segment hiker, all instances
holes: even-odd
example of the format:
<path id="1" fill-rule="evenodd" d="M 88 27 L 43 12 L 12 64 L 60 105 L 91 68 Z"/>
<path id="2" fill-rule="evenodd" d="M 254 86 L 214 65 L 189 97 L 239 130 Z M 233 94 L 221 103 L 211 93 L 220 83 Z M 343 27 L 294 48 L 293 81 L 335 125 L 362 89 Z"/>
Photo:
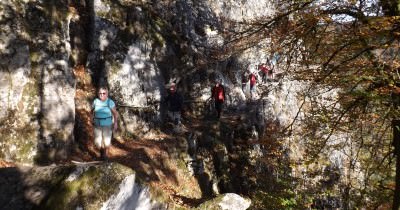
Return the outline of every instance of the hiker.
<path id="1" fill-rule="evenodd" d="M 168 114 L 169 118 L 173 121 L 175 125 L 177 125 L 181 123 L 181 113 L 183 106 L 183 98 L 180 93 L 177 92 L 175 83 L 174 83 L 170 86 L 169 91 L 169 92 L 167 96 L 164 101 L 166 104 L 167 102 L 168 110 Z"/>
<path id="2" fill-rule="evenodd" d="M 246 72 L 247 71 L 243 72 L 241 76 L 242 86 L 242 91 L 245 92 L 245 90 L 247 82 L 247 77 Z"/>
<path id="3" fill-rule="evenodd" d="M 275 52 L 272 56 L 270 64 L 272 68 L 273 70 L 274 68 L 274 72 L 276 70 L 278 66 L 278 62 L 280 62 L 281 57 L 279 53 L 277 52 Z"/>
<path id="4" fill-rule="evenodd" d="M 266 63 L 261 63 L 263 64 L 259 65 L 258 69 L 261 71 L 262 75 L 262 82 L 267 82 L 267 75 L 269 79 L 270 77 L 271 79 L 270 75 L 272 75 L 272 69 L 271 69 L 269 64 L 268 66 L 269 61 L 268 60 L 266 65 Z"/>
<path id="5" fill-rule="evenodd" d="M 222 85 L 220 80 L 216 80 L 216 84 L 214 86 L 211 90 L 211 97 L 214 101 L 215 107 L 217 114 L 217 118 L 219 119 L 221 115 L 222 109 L 223 104 L 226 97 L 225 94 L 225 90 L 223 85 Z"/>
<path id="6" fill-rule="evenodd" d="M 100 157 L 103 161 L 108 159 L 108 149 L 111 144 L 112 132 L 118 130 L 118 125 L 117 123 L 118 119 L 118 115 L 114 101 L 108 98 L 108 90 L 105 86 L 98 88 L 98 97 L 93 102 L 92 106 L 94 125 L 94 142 L 96 146 L 100 149 Z"/>
<path id="7" fill-rule="evenodd" d="M 251 72 L 249 76 L 250 84 L 250 90 L 251 98 L 253 98 L 253 92 L 255 92 L 256 84 L 257 79 L 255 73 L 253 72 Z"/>
<path id="8" fill-rule="evenodd" d="M 274 67 L 271 63 L 269 59 L 268 58 L 266 65 L 266 66 L 268 69 L 267 75 L 269 79 L 274 79 L 274 73 L 273 75 Z"/>

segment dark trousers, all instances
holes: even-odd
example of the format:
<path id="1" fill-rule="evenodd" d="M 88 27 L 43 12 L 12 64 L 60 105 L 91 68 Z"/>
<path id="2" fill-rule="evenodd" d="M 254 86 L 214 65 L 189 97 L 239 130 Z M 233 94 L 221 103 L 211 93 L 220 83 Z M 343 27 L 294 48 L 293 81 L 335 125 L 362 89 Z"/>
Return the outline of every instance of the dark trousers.
<path id="1" fill-rule="evenodd" d="M 266 72 L 262 72 L 262 81 L 265 82 L 267 81 L 267 73 Z"/>
<path id="2" fill-rule="evenodd" d="M 218 118 L 220 117 L 223 105 L 223 101 L 219 100 L 216 100 L 215 103 L 215 108 L 217 112 L 217 116 Z"/>

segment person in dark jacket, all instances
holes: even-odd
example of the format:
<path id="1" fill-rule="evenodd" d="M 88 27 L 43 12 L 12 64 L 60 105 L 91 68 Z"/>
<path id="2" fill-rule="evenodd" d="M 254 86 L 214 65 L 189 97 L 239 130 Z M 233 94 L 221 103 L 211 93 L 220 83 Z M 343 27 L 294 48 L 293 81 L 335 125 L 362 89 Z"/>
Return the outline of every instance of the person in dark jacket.
<path id="1" fill-rule="evenodd" d="M 169 92 L 166 98 L 165 99 L 166 104 L 167 102 L 168 108 L 168 114 L 169 118 L 173 120 L 174 124 L 177 125 L 181 123 L 181 113 L 183 106 L 183 98 L 181 94 L 177 92 L 175 84 L 172 84 L 169 89 Z"/>
<path id="2" fill-rule="evenodd" d="M 224 87 L 219 80 L 217 80 L 215 85 L 214 86 L 211 90 L 211 98 L 214 100 L 217 117 L 218 118 L 220 118 L 224 101 L 226 97 L 225 95 L 225 91 Z"/>
<path id="3" fill-rule="evenodd" d="M 242 86 L 242 91 L 245 92 L 246 86 L 248 79 L 247 72 L 243 72 L 241 76 Z"/>

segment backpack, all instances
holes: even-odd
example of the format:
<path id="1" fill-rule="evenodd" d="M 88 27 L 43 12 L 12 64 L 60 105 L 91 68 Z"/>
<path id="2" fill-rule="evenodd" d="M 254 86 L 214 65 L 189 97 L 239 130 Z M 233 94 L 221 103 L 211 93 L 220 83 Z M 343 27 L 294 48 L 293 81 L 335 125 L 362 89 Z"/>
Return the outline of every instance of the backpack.
<path id="1" fill-rule="evenodd" d="M 264 73 L 268 73 L 270 69 L 269 68 L 268 66 L 262 66 L 262 69 L 261 69 Z"/>
<path id="2" fill-rule="evenodd" d="M 257 83 L 256 82 L 256 78 L 254 74 L 251 74 L 250 82 L 253 84 Z"/>
<path id="3" fill-rule="evenodd" d="M 223 92 L 222 88 L 218 93 L 218 99 L 220 100 L 224 100 Z"/>

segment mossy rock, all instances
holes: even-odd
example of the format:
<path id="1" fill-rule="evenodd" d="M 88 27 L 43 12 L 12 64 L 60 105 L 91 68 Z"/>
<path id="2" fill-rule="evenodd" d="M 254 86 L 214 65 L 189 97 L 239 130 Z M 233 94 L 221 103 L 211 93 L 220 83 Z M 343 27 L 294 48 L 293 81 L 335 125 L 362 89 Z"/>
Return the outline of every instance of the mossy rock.
<path id="1" fill-rule="evenodd" d="M 42 210 L 49 209 L 55 209 L 59 210 L 68 209 L 74 210 L 79 209 L 91 210 L 98 209 L 108 210 L 121 209 L 167 209 L 165 195 L 162 191 L 149 187 L 144 182 L 137 179 L 136 174 L 132 169 L 117 163 L 111 163 L 95 162 L 93 163 L 85 163 L 62 165 L 57 165 L 38 167 L 21 166 L 6 168 L 0 171 L 0 192 L 3 196 L 0 199 L 0 206 L 4 209 L 38 209 Z"/>
<path id="2" fill-rule="evenodd" d="M 35 141 L 37 134 L 37 127 L 34 123 L 28 124 L 19 120 L 18 113 L 14 110 L 10 110 L 5 118 L 0 119 L 0 136 L 2 136 L 2 139 L 0 151 L 0 158 L 10 161 L 20 162 L 25 163 L 32 163 L 36 152 L 37 145 Z"/>
<path id="3" fill-rule="evenodd" d="M 100 209 L 103 203 L 114 194 L 118 191 L 119 184 L 127 177 L 135 173 L 131 169 L 121 165 L 112 163 L 107 163 L 101 164 L 76 166 L 75 170 L 70 175 L 51 192 L 49 197 L 39 209 L 76 209 L 81 208 L 89 210 L 92 209 Z"/>

